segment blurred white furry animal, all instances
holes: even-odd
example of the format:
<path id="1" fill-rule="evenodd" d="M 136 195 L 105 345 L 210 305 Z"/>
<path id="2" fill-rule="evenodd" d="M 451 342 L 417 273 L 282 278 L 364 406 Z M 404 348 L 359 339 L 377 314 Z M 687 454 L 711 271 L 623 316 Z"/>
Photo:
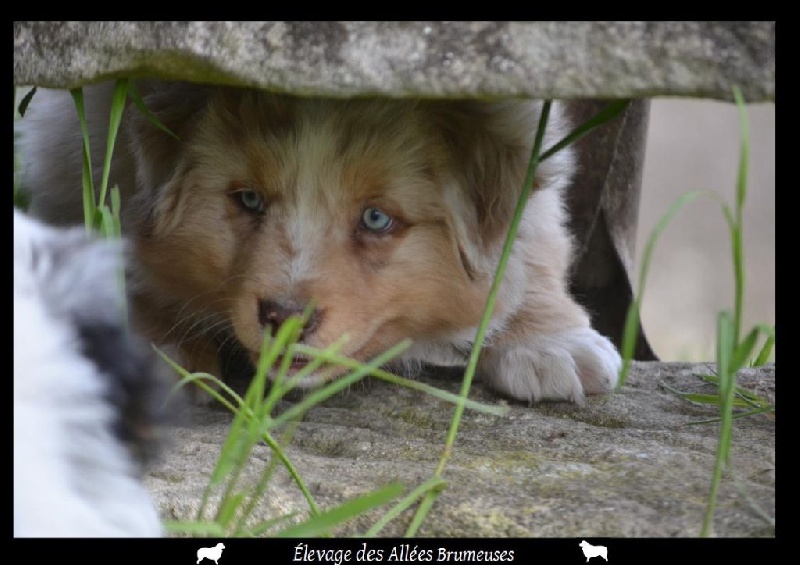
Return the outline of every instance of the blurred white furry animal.
<path id="1" fill-rule="evenodd" d="M 225 547 L 223 543 L 219 543 L 213 547 L 208 547 L 200 548 L 197 552 L 197 564 L 199 564 L 204 558 L 218 563 L 218 560 L 222 557 L 222 552 Z"/>
<path id="2" fill-rule="evenodd" d="M 14 535 L 20 537 L 55 537 L 158 536 L 162 533 L 159 517 L 140 480 L 141 462 L 149 450 L 150 427 L 156 380 L 151 350 L 128 333 L 121 321 L 117 270 L 121 264 L 121 246 L 91 239 L 82 228 L 64 230 L 47 227 L 14 210 Z"/>

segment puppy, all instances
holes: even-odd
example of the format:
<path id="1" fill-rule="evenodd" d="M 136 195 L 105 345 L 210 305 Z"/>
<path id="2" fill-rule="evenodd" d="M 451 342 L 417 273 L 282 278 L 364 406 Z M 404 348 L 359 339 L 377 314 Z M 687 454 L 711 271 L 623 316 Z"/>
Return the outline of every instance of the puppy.
<path id="1" fill-rule="evenodd" d="M 135 262 L 129 285 L 136 326 L 158 345 L 168 348 L 188 370 L 220 374 L 219 350 L 233 343 L 255 361 L 266 330 L 273 331 L 288 317 L 315 305 L 302 336 L 303 343 L 322 348 L 346 334 L 345 355 L 365 361 L 408 336 L 415 342 L 398 365 L 409 369 L 422 362 L 443 365 L 464 364 L 470 353 L 510 220 L 524 181 L 541 107 L 538 102 L 517 100 L 502 102 L 307 98 L 243 89 L 154 82 L 139 84 L 147 109 L 178 136 L 169 136 L 134 107 L 126 110 L 111 177 L 123 194 L 123 228 L 133 242 Z M 540 165 L 499 294 L 478 368 L 487 385 L 518 401 L 582 400 L 585 394 L 610 392 L 615 383 L 621 359 L 610 341 L 591 328 L 588 314 L 569 296 L 567 285 L 571 248 L 562 196 L 574 168 L 572 152 L 563 151 Z M 37 93 L 24 120 L 23 152 L 34 213 L 50 222 L 71 223 L 81 219 L 81 140 L 73 104 L 67 93 Z M 107 85 L 86 89 L 94 164 L 102 162 L 111 87 Z M 549 147 L 565 133 L 566 118 L 557 104 L 551 114 L 543 147 Z M 339 376 L 343 370 L 326 365 L 300 384 L 309 388 Z M 308 360 L 294 356 L 291 371 L 302 369 Z"/>
<path id="2" fill-rule="evenodd" d="M 160 403 L 150 348 L 127 333 L 121 319 L 119 278 L 120 248 L 114 244 L 90 240 L 82 228 L 66 231 L 46 227 L 14 211 L 14 536 L 39 537 L 159 536 L 162 532 L 159 519 L 151 500 L 140 482 L 141 463 L 152 454 L 156 403 Z"/>

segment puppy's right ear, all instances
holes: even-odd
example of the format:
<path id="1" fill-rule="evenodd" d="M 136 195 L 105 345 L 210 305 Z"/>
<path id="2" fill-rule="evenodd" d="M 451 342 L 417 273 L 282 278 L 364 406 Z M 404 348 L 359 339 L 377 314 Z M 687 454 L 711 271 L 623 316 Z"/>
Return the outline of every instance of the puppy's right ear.
<path id="1" fill-rule="evenodd" d="M 211 87 L 181 83 L 153 82 L 136 83 L 150 117 L 131 104 L 127 111 L 126 133 L 129 149 L 136 159 L 137 193 L 132 205 L 135 209 L 134 220 L 140 224 L 140 233 L 152 233 L 172 222 L 177 220 L 177 204 L 180 198 L 180 178 L 185 167 L 183 155 L 211 93 Z M 177 139 L 156 125 L 155 120 L 177 135 Z M 166 223 L 159 221 L 169 216 L 171 220 Z"/>
<path id="2" fill-rule="evenodd" d="M 428 106 L 449 150 L 455 171 L 468 198 L 474 204 L 480 237 L 484 245 L 495 243 L 504 237 L 524 183 L 542 106 L 539 102 L 527 100 L 510 100 L 497 102 L 463 101 L 432 102 Z M 534 189 L 562 189 L 570 179 L 573 162 L 570 151 L 562 151 L 553 159 L 541 164 L 534 179 Z M 566 125 L 566 119 L 558 107 L 553 106 L 546 131 L 544 147 L 549 147 L 562 136 Z"/>

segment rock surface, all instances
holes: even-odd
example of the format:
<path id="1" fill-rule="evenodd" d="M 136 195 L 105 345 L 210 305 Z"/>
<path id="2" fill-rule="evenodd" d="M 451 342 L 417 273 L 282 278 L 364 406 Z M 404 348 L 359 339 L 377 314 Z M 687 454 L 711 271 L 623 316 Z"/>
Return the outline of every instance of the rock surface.
<path id="1" fill-rule="evenodd" d="M 718 427 L 714 424 L 687 425 L 715 416 L 715 408 L 693 404 L 665 390 L 664 385 L 683 391 L 714 392 L 699 376 L 713 373 L 709 364 L 637 363 L 622 392 L 605 397 L 592 397 L 583 408 L 559 402 L 530 407 L 511 403 L 507 417 L 494 417 L 466 410 L 453 456 L 443 474 L 448 484 L 418 534 L 423 536 L 604 537 L 629 536 L 666 537 L 699 535 L 714 464 Z M 453 407 L 425 394 L 377 382 L 359 386 L 310 410 L 297 428 L 288 453 L 319 505 L 324 509 L 399 479 L 409 490 L 431 476 L 442 451 Z M 773 537 L 776 530 L 756 511 L 775 516 L 775 429 L 773 416 L 761 415 L 735 420 L 732 459 L 735 479 L 745 488 L 746 498 L 730 477 L 722 481 L 714 524 L 716 536 Z M 204 488 L 229 427 L 230 414 L 215 408 L 192 408 L 187 423 L 173 430 L 173 445 L 159 467 L 152 470 L 146 480 L 165 518 L 194 518 Z M 308 508 L 299 490 L 283 470 L 275 475 L 256 514 L 261 519 Z M 738 383 L 774 401 L 774 365 L 742 371 Z M 270 451 L 264 446 L 258 446 L 242 480 L 255 482 Z M 340 535 L 363 533 L 382 513 L 372 513 L 342 527 Z M 422 380 L 456 393 L 460 382 L 440 375 Z M 406 511 L 381 534 L 402 535 L 411 515 Z M 488 403 L 506 404 L 476 383 L 471 398 Z"/>
<path id="2" fill-rule="evenodd" d="M 488 97 L 522 95 L 539 98 L 687 96 L 731 99 L 731 87 L 738 85 L 749 102 L 775 100 L 775 22 L 237 22 L 14 22 L 14 84 L 65 88 L 118 76 L 146 76 L 268 88 L 298 93 L 335 95 L 378 94 L 397 96 L 455 96 Z"/>

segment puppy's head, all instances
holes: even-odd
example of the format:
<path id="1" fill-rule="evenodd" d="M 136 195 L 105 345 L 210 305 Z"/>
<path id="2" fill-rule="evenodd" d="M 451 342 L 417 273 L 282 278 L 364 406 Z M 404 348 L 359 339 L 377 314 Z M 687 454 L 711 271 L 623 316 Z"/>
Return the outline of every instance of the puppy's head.
<path id="1" fill-rule="evenodd" d="M 159 289 L 185 305 L 186 325 L 230 325 L 238 340 L 255 358 L 266 330 L 274 331 L 287 317 L 315 305 L 301 339 L 310 346 L 325 347 L 346 334 L 349 338 L 343 353 L 363 361 L 405 338 L 441 339 L 477 324 L 489 289 L 499 250 L 524 180 L 540 108 L 537 103 L 520 101 L 495 103 L 438 101 L 306 99 L 238 89 L 203 90 L 193 110 L 186 106 L 171 124 L 170 109 L 183 103 L 186 86 L 172 85 L 151 95 L 157 116 L 160 109 L 166 125 L 182 132 L 180 142 L 168 137 L 140 116 L 134 119 L 131 139 L 138 157 L 141 199 L 137 207 L 138 256 Z M 543 164 L 534 183 L 537 189 L 557 189 L 567 181 L 568 162 Z M 330 370 L 320 372 L 305 384 L 313 384 L 336 375 Z M 560 133 L 550 128 L 549 141 Z M 304 362 L 295 358 L 294 369 Z"/>

